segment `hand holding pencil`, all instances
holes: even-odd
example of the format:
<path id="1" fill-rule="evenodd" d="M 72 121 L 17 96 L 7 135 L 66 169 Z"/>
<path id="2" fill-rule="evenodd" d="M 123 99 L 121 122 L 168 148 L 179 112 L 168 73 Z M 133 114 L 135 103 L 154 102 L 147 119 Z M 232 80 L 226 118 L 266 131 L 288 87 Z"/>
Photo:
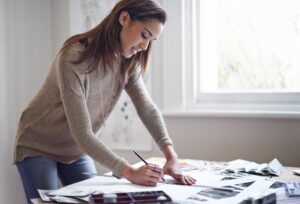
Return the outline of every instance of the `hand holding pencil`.
<path id="1" fill-rule="evenodd" d="M 141 168 L 141 171 L 144 167 L 146 171 L 145 173 L 146 173 L 145 177 L 150 176 L 149 179 L 148 179 L 151 184 L 152 185 L 156 185 L 156 184 L 160 179 L 164 181 L 166 180 L 163 177 L 163 169 L 157 165 L 153 164 L 150 164 L 145 160 L 135 151 L 132 152 L 145 164 L 145 165 L 139 168 Z"/>
<path id="2" fill-rule="evenodd" d="M 156 186 L 163 174 L 163 172 L 162 168 L 158 167 L 155 165 L 147 164 L 149 165 L 144 165 L 140 167 L 136 168 L 131 167 L 130 165 L 126 164 L 123 169 L 123 176 L 132 183 L 147 186 Z"/>
<path id="3" fill-rule="evenodd" d="M 137 152 L 133 150 L 133 152 L 137 157 L 141 159 L 141 162 L 142 160 L 145 165 L 149 165 L 150 166 L 148 162 L 141 157 Z M 154 171 L 158 171 L 159 169 L 159 167 L 154 164 L 150 164 L 153 165 L 154 165 Z M 164 181 L 166 180 L 164 179 L 162 175 L 161 179 Z"/>

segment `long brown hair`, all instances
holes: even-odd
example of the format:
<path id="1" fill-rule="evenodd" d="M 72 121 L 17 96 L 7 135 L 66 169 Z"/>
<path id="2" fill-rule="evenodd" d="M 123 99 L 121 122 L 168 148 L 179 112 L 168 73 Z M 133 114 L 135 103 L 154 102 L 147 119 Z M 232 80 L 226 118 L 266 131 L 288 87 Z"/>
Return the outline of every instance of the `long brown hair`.
<path id="1" fill-rule="evenodd" d="M 98 66 L 101 63 L 105 71 L 109 69 L 114 69 L 115 65 L 121 63 L 122 72 L 131 71 L 133 67 L 140 66 L 143 73 L 144 71 L 145 73 L 151 48 L 151 42 L 149 42 L 148 49 L 140 52 L 128 59 L 121 57 L 120 34 L 121 28 L 122 28 L 119 22 L 119 17 L 122 11 L 127 11 L 132 21 L 145 21 L 154 19 L 159 21 L 160 23 L 165 24 L 166 20 L 166 12 L 158 3 L 153 0 L 120 0 L 114 7 L 105 19 L 98 25 L 94 28 L 84 33 L 70 37 L 64 44 L 62 51 L 66 50 L 71 45 L 76 42 L 92 38 L 93 40 L 88 44 L 86 48 L 81 54 L 78 60 L 75 61 L 74 64 L 79 64 L 87 60 L 89 65 L 86 69 L 87 73 L 94 71 Z"/>

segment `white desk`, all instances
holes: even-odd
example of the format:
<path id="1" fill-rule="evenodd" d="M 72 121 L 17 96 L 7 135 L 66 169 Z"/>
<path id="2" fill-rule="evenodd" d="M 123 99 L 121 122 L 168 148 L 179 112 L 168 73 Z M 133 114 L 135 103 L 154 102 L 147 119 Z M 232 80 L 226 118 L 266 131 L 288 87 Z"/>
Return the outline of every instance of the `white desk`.
<path id="1" fill-rule="evenodd" d="M 130 183 L 124 179 L 117 179 L 113 177 L 107 176 L 96 176 L 90 179 L 67 186 L 60 189 L 59 188 L 60 192 L 77 191 L 90 189 L 90 192 L 98 191 L 101 191 L 105 193 L 112 192 L 130 192 L 139 191 L 158 190 L 162 190 L 176 200 L 181 200 L 185 198 L 189 195 L 196 195 L 204 187 L 196 186 L 184 186 L 180 185 L 164 184 L 160 183 L 155 187 L 147 187 L 135 185 Z M 285 167 L 279 177 L 265 177 L 248 175 L 250 180 L 256 178 L 259 180 L 265 180 L 263 181 L 257 181 L 246 189 L 249 190 L 251 186 L 253 191 L 254 188 L 258 193 L 262 193 L 260 189 L 264 189 L 269 188 L 270 184 L 276 181 L 282 182 L 295 181 L 300 182 L 300 176 L 293 175 L 292 170 L 296 168 L 289 167 Z M 300 204 L 300 198 L 286 198 L 284 188 L 276 188 L 277 196 L 277 203 L 281 204 L 289 203 Z M 211 180 L 226 176 L 224 175 L 218 175 L 215 177 L 210 177 L 204 170 L 198 178 L 197 177 L 198 183 L 196 184 L 204 185 L 208 185 Z M 208 166 L 208 168 L 212 168 L 218 169 L 222 168 L 223 163 L 219 162 L 198 161 L 194 160 L 186 160 L 189 162 L 195 161 L 195 165 L 199 164 L 199 162 Z M 232 197 L 228 198 L 207 202 L 200 202 L 203 203 L 234 203 Z M 161 159 L 155 158 L 150 158 L 148 161 L 151 163 L 163 163 Z M 188 173 L 196 170 L 188 171 L 189 167 L 185 159 L 181 164 L 187 171 L 185 172 Z M 234 197 L 242 196 L 242 194 L 246 192 L 245 190 Z M 34 199 L 35 203 L 43 203 L 38 199 Z M 204 166 L 201 166 L 203 171 Z M 237 182 L 240 179 L 236 179 Z"/>

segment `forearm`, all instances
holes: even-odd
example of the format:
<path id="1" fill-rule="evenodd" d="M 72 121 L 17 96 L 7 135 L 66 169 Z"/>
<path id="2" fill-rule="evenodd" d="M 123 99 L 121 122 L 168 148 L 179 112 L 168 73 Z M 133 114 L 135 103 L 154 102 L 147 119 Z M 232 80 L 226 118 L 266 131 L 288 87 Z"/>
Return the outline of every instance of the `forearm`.
<path id="1" fill-rule="evenodd" d="M 173 144 L 168 134 L 164 120 L 162 115 L 160 111 L 156 105 L 154 103 L 149 95 L 141 78 L 138 78 L 140 79 L 134 82 L 136 83 L 131 82 L 126 88 L 126 90 L 132 101 L 135 107 L 140 118 L 147 129 L 161 150 L 162 150 L 164 145 L 171 145 Z"/>

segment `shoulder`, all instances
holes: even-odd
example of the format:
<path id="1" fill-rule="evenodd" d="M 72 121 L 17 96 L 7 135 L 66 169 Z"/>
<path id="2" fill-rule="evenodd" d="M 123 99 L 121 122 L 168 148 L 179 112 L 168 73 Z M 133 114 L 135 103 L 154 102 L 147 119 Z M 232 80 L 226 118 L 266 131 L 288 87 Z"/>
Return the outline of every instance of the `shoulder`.
<path id="1" fill-rule="evenodd" d="M 81 64 L 76 63 L 84 49 L 79 43 L 75 43 L 65 48 L 60 50 L 57 55 L 54 61 L 55 64 L 58 72 L 60 73 L 71 72 L 69 71 L 77 73 L 79 75 L 83 75 L 83 70 L 86 65 L 84 64 L 86 63 L 79 63 Z"/>
<path id="2" fill-rule="evenodd" d="M 72 45 L 71 45 L 65 49 L 60 51 L 57 55 L 54 61 L 54 64 L 58 79 L 61 84 L 66 83 L 71 84 L 68 86 L 74 86 L 74 84 L 79 84 L 77 85 L 83 86 L 86 75 L 84 72 L 85 63 L 77 64 L 75 63 L 78 58 L 79 58 L 81 53 L 83 49 L 80 45 L 74 44 Z"/>
<path id="3" fill-rule="evenodd" d="M 81 54 L 84 50 L 84 46 L 83 48 L 79 43 L 74 43 L 68 46 L 69 47 L 63 48 L 61 49 L 58 54 L 58 58 L 59 62 L 70 63 L 74 62 L 75 61 L 79 58 Z"/>

